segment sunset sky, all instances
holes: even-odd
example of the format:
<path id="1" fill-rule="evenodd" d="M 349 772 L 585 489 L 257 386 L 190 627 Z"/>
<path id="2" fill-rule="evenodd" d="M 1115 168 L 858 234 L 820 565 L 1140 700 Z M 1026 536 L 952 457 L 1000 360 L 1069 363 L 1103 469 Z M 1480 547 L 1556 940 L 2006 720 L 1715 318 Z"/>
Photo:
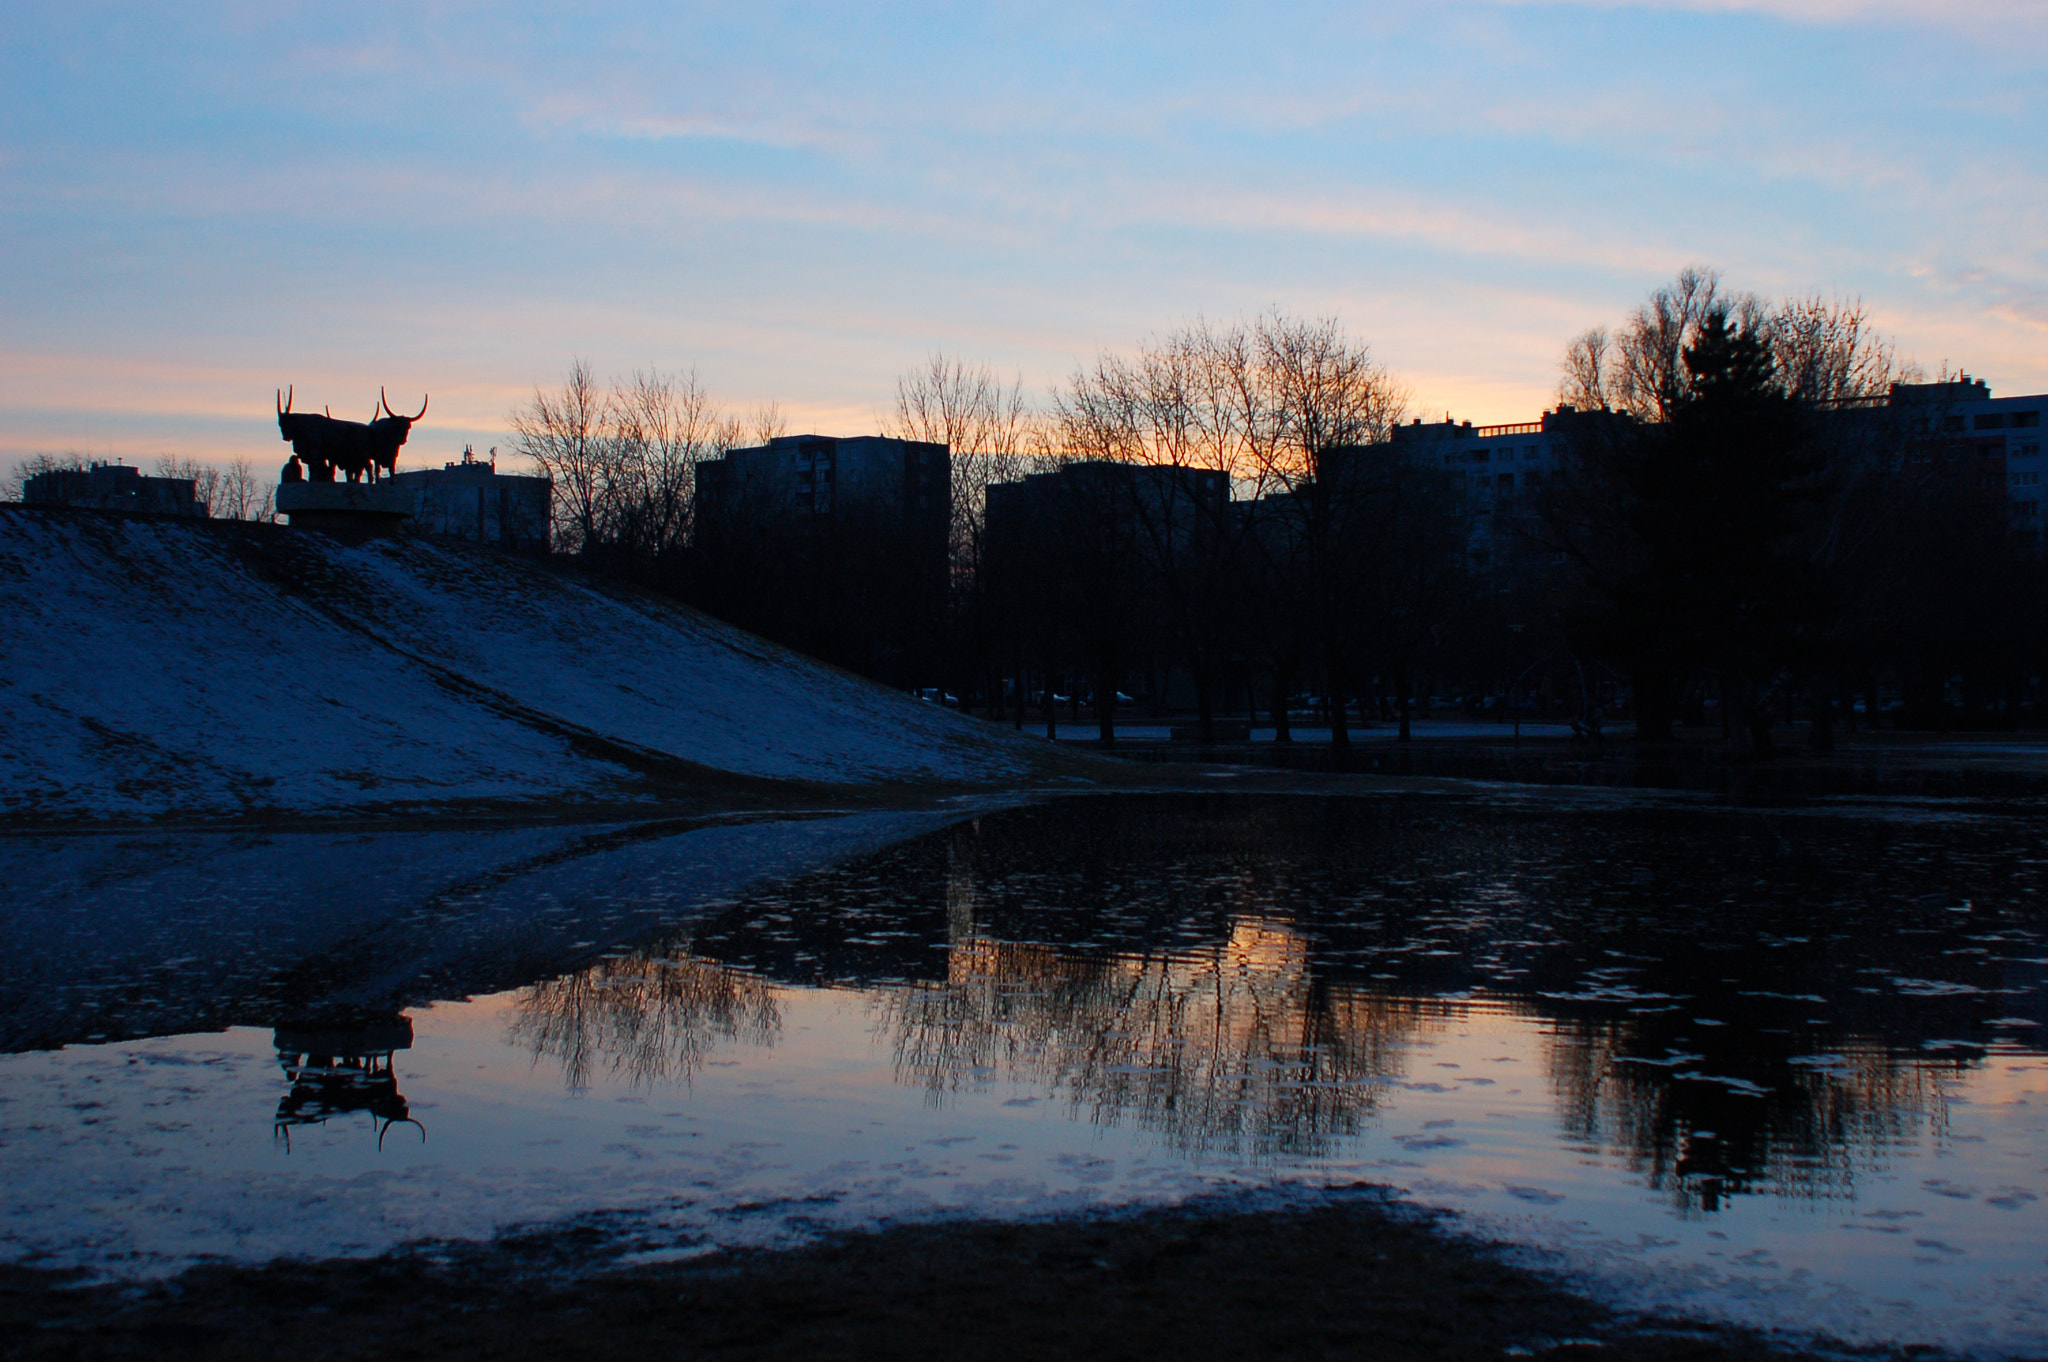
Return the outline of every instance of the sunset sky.
<path id="1" fill-rule="evenodd" d="M 1617 318 L 1685 264 L 1711 264 L 1744 289 L 1860 295 L 1907 358 L 1964 367 L 2002 393 L 2048 391 L 2048 8 L 2044 0 L 1718 3 L 889 6 L 96 4 L 14 2 L 0 63 L 0 461 L 39 450 L 281 461 L 270 394 L 295 383 L 301 404 L 367 418 L 381 383 L 407 411 L 429 390 L 433 406 L 406 453 L 412 465 L 503 441 L 506 411 L 581 355 L 607 376 L 643 365 L 690 368 L 731 408 L 778 400 L 795 428 L 862 434 L 888 409 L 896 376 L 934 349 L 1017 374 L 1039 394 L 1101 348 L 1124 348 L 1198 314 L 1225 319 L 1271 307 L 1339 318 L 1411 387 L 1419 410 L 1483 422 L 1533 419 L 1554 393 L 1559 351 L 1575 331 Z"/>

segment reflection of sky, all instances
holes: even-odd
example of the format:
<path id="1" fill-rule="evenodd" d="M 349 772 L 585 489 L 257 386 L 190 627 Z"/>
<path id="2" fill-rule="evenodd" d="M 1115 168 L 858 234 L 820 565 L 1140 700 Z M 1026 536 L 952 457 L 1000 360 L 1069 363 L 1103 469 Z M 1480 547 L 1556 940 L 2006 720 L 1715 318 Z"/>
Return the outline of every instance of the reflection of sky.
<path id="1" fill-rule="evenodd" d="M 1612 319 L 1685 262 L 1716 262 L 1748 288 L 1860 292 L 1919 361 L 1962 363 L 2005 392 L 2044 390 L 2043 12 L 2028 0 L 1962 5 L 1808 1 L 1584 3 L 1152 8 L 609 7 L 601 16 L 529 6 L 10 6 L 0 96 L 0 454 L 87 444 L 101 452 L 278 456 L 264 393 L 290 380 L 309 402 L 366 414 L 381 383 L 435 402 L 408 455 L 421 461 L 500 441 L 507 406 L 581 353 L 607 374 L 639 364 L 696 365 L 713 391 L 740 408 L 778 397 L 799 426 L 869 427 L 898 373 L 935 345 L 1049 383 L 1102 346 L 1124 346 L 1196 313 L 1225 317 L 1271 305 L 1341 316 L 1413 384 L 1419 405 L 1487 422 L 1533 418 L 1552 388 L 1560 345 L 1580 327 Z"/>
<path id="2" fill-rule="evenodd" d="M 1182 1130 L 1150 1118 L 1137 1074 L 1117 1092 L 1113 1075 L 1049 1070 L 1030 1052 L 965 1065 L 940 1092 L 901 1065 L 899 1020 L 907 997 L 954 985 L 890 984 L 867 990 L 770 987 L 684 961 L 594 968 L 571 990 L 530 990 L 416 1011 L 414 1045 L 394 1058 L 399 1085 L 426 1134 L 378 1143 L 367 1113 L 296 1129 L 288 1149 L 271 1134 L 282 1078 L 268 1032 L 241 1030 L 0 1059 L 0 1173 L 16 1191 L 0 1218 L 6 1252 L 135 1269 L 217 1254 L 245 1260 L 283 1253 L 371 1252 L 411 1237 L 480 1237 L 501 1226 L 599 1214 L 628 1251 L 785 1242 L 817 1228 L 936 1213 L 1016 1214 L 1176 1198 L 1217 1186 L 1392 1184 L 1421 1202 L 1460 1210 L 1479 1228 L 1550 1249 L 1614 1282 L 1630 1298 L 1881 1338 L 2040 1346 L 2048 1337 L 2036 1198 L 2045 1190 L 2038 1154 L 2048 1134 L 2048 1061 L 2006 1050 L 1945 1078 L 1932 1106 L 1899 1110 L 1883 1146 L 1859 1151 L 1853 1197 L 1788 1186 L 1730 1200 L 1712 1215 L 1676 1209 L 1613 1130 L 1574 1130 L 1555 1085 L 1555 1023 L 1517 1004 L 1383 998 L 1374 1009 L 1340 1008 L 1371 1071 L 1325 1076 L 1354 1085 L 1353 1120 L 1313 1151 L 1189 1149 Z M 1238 1021 L 1182 1037 L 1216 1079 L 1235 1066 L 1244 1104 L 1287 1103 L 1296 1038 L 1284 1025 L 1256 1038 Z M 535 1013 L 553 1011 L 619 1043 L 609 1057 L 535 1047 Z M 627 1012 L 687 1049 L 679 1065 L 652 1077 Z M 1286 954 L 1251 964 L 1247 998 L 1290 992 Z M 1195 990 L 1216 984 L 1190 959 L 1181 976 Z"/>
<path id="3" fill-rule="evenodd" d="M 169 858 L 146 839 L 23 840 L 25 902 L 4 1011 L 20 1044 L 186 1032 L 0 1060 L 0 1182 L 32 1190 L 0 1210 L 5 1253 L 147 1268 L 204 1253 L 366 1252 L 405 1239 L 604 1214 L 626 1248 L 780 1242 L 809 1228 L 941 1211 L 1012 1215 L 1250 1185 L 1390 1184 L 1607 1275 L 1631 1295 L 1881 1337 L 1953 1334 L 2048 1344 L 2038 1220 L 2048 1142 L 2037 812 L 1933 818 L 1930 806 L 1803 814 L 1635 800 L 1104 796 L 1008 810 L 578 836 L 508 832 L 482 850 L 439 848 L 432 835 L 368 837 L 344 856 L 327 836 L 196 844 Z M 269 1018 L 293 1053 L 333 1055 L 336 1082 L 389 1056 L 391 1082 L 327 1088 L 280 1063 L 270 1031 L 197 1029 Z M 353 916 L 319 893 L 279 900 L 273 887 L 330 861 L 356 866 Z M 377 1150 L 378 1116 L 416 1119 Z M 462 1004 L 419 1002 L 525 984 Z"/>

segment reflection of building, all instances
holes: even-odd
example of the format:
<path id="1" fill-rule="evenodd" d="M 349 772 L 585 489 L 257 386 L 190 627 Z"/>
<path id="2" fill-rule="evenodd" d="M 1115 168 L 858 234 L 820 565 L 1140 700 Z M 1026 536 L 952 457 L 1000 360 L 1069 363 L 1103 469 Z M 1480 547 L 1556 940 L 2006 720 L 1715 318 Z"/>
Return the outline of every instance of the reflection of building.
<path id="1" fill-rule="evenodd" d="M 53 469 L 26 478 L 22 494 L 23 504 L 135 512 L 184 517 L 206 517 L 208 509 L 196 500 L 194 480 L 146 476 L 133 466 L 100 463 L 85 469 Z"/>
<path id="2" fill-rule="evenodd" d="M 467 445 L 460 460 L 436 469 L 421 469 L 392 474 L 386 481 L 411 499 L 413 533 L 443 536 L 544 553 L 548 550 L 552 503 L 552 480 L 542 476 L 500 474 L 495 467 L 495 451 L 481 461 Z"/>
<path id="3" fill-rule="evenodd" d="M 290 1088 L 278 1105 L 274 1133 L 288 1144 L 291 1129 L 358 1112 L 368 1112 L 376 1126 L 379 1147 L 391 1125 L 399 1123 L 420 1124 L 410 1117 L 407 1101 L 398 1091 L 392 1057 L 395 1051 L 411 1048 L 411 1021 L 402 1017 L 384 1024 L 358 1027 L 309 1029 L 278 1028 L 273 1041 Z"/>

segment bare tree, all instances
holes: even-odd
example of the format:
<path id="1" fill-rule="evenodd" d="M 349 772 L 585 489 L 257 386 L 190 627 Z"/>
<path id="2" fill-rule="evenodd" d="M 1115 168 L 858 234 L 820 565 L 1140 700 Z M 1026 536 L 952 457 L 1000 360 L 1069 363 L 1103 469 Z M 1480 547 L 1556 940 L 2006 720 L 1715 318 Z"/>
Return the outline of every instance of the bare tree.
<path id="1" fill-rule="evenodd" d="M 1560 405 L 1583 410 L 1606 409 L 1616 397 L 1615 358 L 1613 338 L 1606 327 L 1592 327 L 1583 332 L 1568 343 L 1562 366 L 1562 376 L 1557 400 Z"/>
<path id="2" fill-rule="evenodd" d="M 1073 466 L 1105 469 L 1065 480 L 1074 492 L 1116 493 L 1116 510 L 1077 523 L 1128 521 L 1144 550 L 1142 578 L 1113 570 L 1102 551 L 1068 608 L 1086 638 L 1100 689 L 1107 651 L 1144 643 L 1132 613 L 1171 625 L 1173 655 L 1191 671 L 1202 729 L 1209 733 L 1221 658 L 1261 641 L 1275 672 L 1276 708 L 1285 729 L 1283 689 L 1309 636 L 1316 639 L 1327 686 L 1340 697 L 1359 628 L 1367 544 L 1385 561 L 1400 533 L 1381 521 L 1415 489 L 1394 458 L 1360 453 L 1385 444 L 1408 405 L 1405 392 L 1334 319 L 1300 320 L 1273 313 L 1246 325 L 1216 327 L 1201 319 L 1129 356 L 1104 354 L 1055 393 L 1050 429 L 1058 457 Z M 1389 601 L 1404 598 L 1380 560 L 1377 582 Z M 1154 593 L 1143 607 L 1111 589 Z M 1119 465 L 1153 470 L 1119 477 L 1108 473 Z M 1106 546 L 1117 541 L 1107 528 L 1095 537 Z M 1335 741 L 1347 741 L 1340 712 Z"/>
<path id="3" fill-rule="evenodd" d="M 1016 479 L 1026 471 L 1033 424 L 1019 377 L 1005 384 L 990 366 L 973 367 L 934 351 L 924 366 L 897 379 L 894 414 L 884 432 L 898 438 L 947 444 L 951 453 L 955 544 L 971 561 L 979 553 L 987 486 Z"/>
<path id="4" fill-rule="evenodd" d="M 1572 564 L 1580 621 L 1623 620 L 1627 625 L 1579 631 L 1610 657 L 1629 655 L 1640 735 L 1667 736 L 1677 703 L 1690 686 L 1714 681 L 1739 699 L 1775 683 L 1772 676 L 1733 673 L 1720 652 L 1693 645 L 1701 611 L 1683 609 L 1677 581 L 1695 593 L 1754 569 L 1766 551 L 1758 547 L 1740 563 L 1718 562 L 1713 571 L 1665 572 L 1674 580 L 1651 583 L 1645 575 L 1699 535 L 1719 546 L 1773 515 L 1789 527 L 1768 549 L 1783 578 L 1808 583 L 1795 647 L 1765 650 L 1785 676 L 1829 694 L 1858 663 L 1856 636 L 1869 634 L 1866 604 L 1883 598 L 1899 567 L 1890 527 L 1925 498 L 1938 462 L 1902 462 L 1910 416 L 1890 400 L 1894 384 L 1919 376 L 1873 328 L 1861 301 L 1811 294 L 1768 305 L 1751 293 L 1729 293 L 1712 270 L 1689 269 L 1650 295 L 1613 337 L 1598 327 L 1573 340 L 1564 357 L 1560 400 L 1582 408 L 1610 408 L 1635 421 L 1580 420 L 1569 463 L 1546 502 L 1540 538 Z M 1762 370 L 1753 383 L 1758 401 L 1789 412 L 1774 439 L 1787 450 L 1781 462 L 1798 470 L 1752 491 L 1736 527 L 1701 528 L 1712 509 L 1776 467 L 1760 451 L 1776 447 L 1755 429 L 1699 449 L 1685 443 L 1681 417 L 1711 407 L 1699 376 L 1708 353 L 1728 344 L 1749 346 Z M 1812 735 L 1817 747 L 1830 743 L 1829 701 L 1817 704 Z"/>
<path id="5" fill-rule="evenodd" d="M 232 461 L 221 475 L 212 512 L 216 517 L 250 521 L 269 521 L 273 515 L 274 487 L 257 474 L 251 460 L 243 456 Z"/>
<path id="6" fill-rule="evenodd" d="M 1681 270 L 1672 282 L 1655 290 L 1615 334 L 1596 326 L 1568 344 L 1558 401 L 1584 410 L 1613 409 L 1646 420 L 1665 420 L 1674 404 L 1687 393 L 1690 378 L 1682 357 L 1710 316 L 1721 313 L 1740 329 L 1751 329 L 1766 321 L 1768 308 L 1755 294 L 1726 292 L 1717 270 L 1694 266 Z"/>
<path id="7" fill-rule="evenodd" d="M 1126 511 L 1135 524 L 1144 558 L 1144 589 L 1156 598 L 1157 614 L 1169 628 L 1169 658 L 1186 666 L 1194 685 L 1199 732 L 1211 740 L 1222 659 L 1231 649 L 1232 606 L 1239 587 L 1240 541 L 1249 521 L 1233 511 L 1232 492 L 1238 486 L 1256 487 L 1263 472 L 1246 429 L 1272 424 L 1264 403 L 1244 408 L 1254 353 L 1244 326 L 1218 329 L 1199 319 L 1155 343 L 1140 346 L 1133 357 L 1103 354 L 1091 369 L 1077 372 L 1055 396 L 1052 422 L 1061 459 L 1135 465 L 1151 471 L 1127 477 Z M 1074 481 L 1074 488 L 1109 489 L 1104 478 Z M 1104 605 L 1086 592 L 1079 606 L 1093 615 Z M 1109 624 L 1119 637 L 1130 632 L 1120 619 Z"/>
<path id="8" fill-rule="evenodd" d="M 1724 288 L 1718 271 L 1690 266 L 1651 294 L 1616 331 L 1594 326 L 1569 342 L 1562 364 L 1559 401 L 1582 410 L 1612 409 L 1649 421 L 1667 420 L 1672 404 L 1685 395 L 1690 379 L 1682 358 L 1708 317 L 1721 312 L 1737 330 L 1769 333 L 1782 384 L 1800 401 L 1820 405 L 1882 397 L 1892 383 L 1916 374 L 1898 364 L 1894 347 L 1875 332 L 1861 300 L 1811 294 L 1770 306 L 1753 293 L 1732 293 Z"/>
<path id="9" fill-rule="evenodd" d="M 645 563 L 680 550 L 687 543 L 692 525 L 696 462 L 712 457 L 735 441 L 732 423 L 722 417 L 692 371 L 676 375 L 649 368 L 616 385 L 607 407 L 608 456 L 604 462 L 611 485 L 602 500 L 609 510 L 608 536 L 627 552 Z"/>
<path id="10" fill-rule="evenodd" d="M 1439 479 L 1391 452 L 1391 434 L 1408 410 L 1408 392 L 1332 319 L 1304 321 L 1273 314 L 1257 322 L 1252 339 L 1259 401 L 1261 483 L 1275 493 L 1260 504 L 1265 525 L 1250 539 L 1266 556 L 1264 576 L 1288 596 L 1287 615 L 1298 652 L 1312 643 L 1320 661 L 1334 748 L 1350 744 L 1345 715 L 1358 645 L 1377 622 L 1381 649 L 1404 654 L 1414 623 L 1429 612 L 1416 593 L 1425 584 L 1434 590 L 1440 574 L 1408 558 L 1439 552 L 1434 532 L 1421 544 L 1409 543 L 1416 531 L 1434 531 L 1448 509 L 1430 493 Z"/>
<path id="11" fill-rule="evenodd" d="M 1275 438 L 1270 448 L 1271 470 L 1281 484 L 1290 487 L 1319 473 L 1322 455 L 1334 449 L 1385 442 L 1409 408 L 1409 395 L 1371 355 L 1365 344 L 1351 342 L 1336 319 L 1294 320 L 1275 313 L 1258 321 L 1255 340 Z"/>
<path id="12" fill-rule="evenodd" d="M 190 458 L 162 455 L 155 462 L 155 474 L 159 477 L 189 480 L 194 483 L 194 499 L 204 510 L 207 515 L 226 515 L 224 490 L 226 476 L 221 469 L 209 464 L 202 464 Z"/>
<path id="13" fill-rule="evenodd" d="M 59 454 L 37 453 L 17 461 L 0 485 L 0 499 L 19 502 L 23 497 L 25 486 L 29 479 L 48 472 L 85 471 L 88 461 L 87 455 L 77 451 L 67 451 Z"/>
<path id="14" fill-rule="evenodd" d="M 776 400 L 770 399 L 757 406 L 746 424 L 746 432 L 755 446 L 765 445 L 787 433 L 788 423 Z"/>
<path id="15" fill-rule="evenodd" d="M 578 552 L 594 551 L 603 545 L 602 530 L 610 510 L 612 482 L 605 431 L 611 404 L 586 360 L 574 360 L 561 386 L 552 392 L 536 389 L 530 402 L 514 410 L 510 417 L 514 449 L 532 460 L 555 483 L 556 542 Z"/>
<path id="16" fill-rule="evenodd" d="M 1826 406 L 1886 397 L 1893 382 L 1917 380 L 1918 371 L 1898 363 L 1894 344 L 1874 330 L 1861 299 L 1828 298 L 1814 294 L 1785 300 L 1772 313 L 1773 353 L 1781 381 L 1794 397 L 1806 403 Z"/>
<path id="17" fill-rule="evenodd" d="M 1030 468 L 1036 425 L 1018 377 L 1005 384 L 991 366 L 974 366 L 934 351 L 923 366 L 897 379 L 894 411 L 883 432 L 896 438 L 945 444 L 950 451 L 951 507 L 948 541 L 950 617 L 956 644 L 953 652 L 969 676 L 987 688 L 992 709 L 999 704 L 1001 684 L 995 677 L 998 646 L 985 569 L 987 488 L 992 484 L 1014 481 Z"/>

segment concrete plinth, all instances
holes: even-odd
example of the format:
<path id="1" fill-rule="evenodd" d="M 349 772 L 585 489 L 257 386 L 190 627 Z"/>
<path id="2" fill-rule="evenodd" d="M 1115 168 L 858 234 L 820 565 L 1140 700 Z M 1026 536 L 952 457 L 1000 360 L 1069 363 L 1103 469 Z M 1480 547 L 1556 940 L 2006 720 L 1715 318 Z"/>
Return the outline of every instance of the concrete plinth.
<path id="1" fill-rule="evenodd" d="M 413 513 L 413 499 L 406 492 L 387 483 L 311 482 L 280 482 L 276 495 L 276 507 L 294 527 L 357 535 L 385 535 L 399 533 Z"/>

